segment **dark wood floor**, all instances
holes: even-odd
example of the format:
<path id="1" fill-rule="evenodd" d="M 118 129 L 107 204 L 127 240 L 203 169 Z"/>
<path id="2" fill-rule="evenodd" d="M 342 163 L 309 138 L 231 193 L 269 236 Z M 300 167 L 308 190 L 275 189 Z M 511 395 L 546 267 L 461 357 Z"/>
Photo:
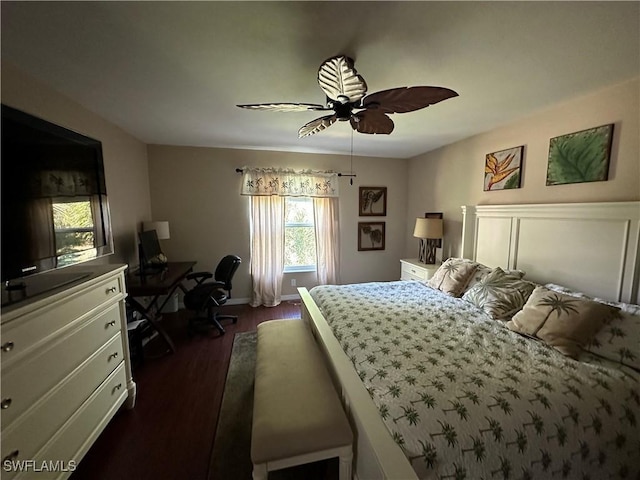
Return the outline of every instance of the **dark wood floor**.
<path id="1" fill-rule="evenodd" d="M 176 344 L 177 352 L 148 360 L 134 369 L 134 378 L 138 390 L 136 406 L 133 410 L 122 409 L 113 419 L 86 455 L 70 479 L 74 480 L 127 479 L 177 479 L 204 480 L 208 478 L 208 469 L 231 351 L 234 333 L 255 330 L 260 322 L 278 318 L 300 318 L 300 305 L 296 302 L 283 302 L 280 306 L 269 308 L 244 305 L 224 306 L 220 312 L 239 316 L 238 322 L 234 325 L 225 323 L 226 334 L 222 336 L 197 336 L 189 339 L 186 332 L 187 320 L 190 314 L 182 311 L 164 316 L 163 322 Z M 145 353 L 152 355 L 158 353 L 164 348 L 155 338 L 145 348 Z"/>

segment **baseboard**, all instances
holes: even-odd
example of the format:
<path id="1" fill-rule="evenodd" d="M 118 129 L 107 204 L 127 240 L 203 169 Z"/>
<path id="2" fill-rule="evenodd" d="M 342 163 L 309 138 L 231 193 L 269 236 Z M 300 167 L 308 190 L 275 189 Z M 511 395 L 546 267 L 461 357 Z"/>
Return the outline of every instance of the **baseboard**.
<path id="1" fill-rule="evenodd" d="M 227 300 L 226 305 L 230 305 L 249 304 L 252 300 L 249 298 L 234 298 Z M 300 300 L 299 294 L 291 294 L 287 295 L 282 295 L 281 298 L 282 301 Z"/>
<path id="2" fill-rule="evenodd" d="M 242 298 L 232 298 L 227 300 L 226 305 L 241 305 L 250 303 L 251 299 L 247 297 Z M 284 301 L 300 300 L 299 294 L 290 294 L 281 296 L 281 300 Z M 184 305 L 181 300 L 178 305 L 178 309 L 183 310 L 185 309 Z"/>
<path id="3" fill-rule="evenodd" d="M 288 301 L 293 300 L 300 300 L 300 295 L 298 294 L 288 294 L 290 295 L 285 295 L 281 297 L 283 301 L 284 300 Z"/>
<path id="4" fill-rule="evenodd" d="M 226 301 L 226 305 L 234 305 L 249 304 L 251 300 L 250 298 L 231 298 Z"/>

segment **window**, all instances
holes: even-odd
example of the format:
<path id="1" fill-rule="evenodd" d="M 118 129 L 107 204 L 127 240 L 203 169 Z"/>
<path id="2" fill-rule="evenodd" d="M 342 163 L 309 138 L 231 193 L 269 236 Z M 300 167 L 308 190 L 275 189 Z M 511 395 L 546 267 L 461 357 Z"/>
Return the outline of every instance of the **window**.
<path id="1" fill-rule="evenodd" d="M 285 202 L 285 239 L 284 262 L 284 272 L 291 272 L 316 271 L 316 248 L 313 203 L 312 199 L 308 197 L 286 197 Z"/>
<path id="2" fill-rule="evenodd" d="M 55 235 L 56 254 L 58 257 L 58 264 L 61 266 L 70 264 L 69 259 L 74 256 L 83 255 L 79 252 L 86 252 L 87 259 L 93 258 L 91 251 L 95 248 L 95 230 L 90 199 L 87 196 L 87 200 L 83 201 L 59 199 L 55 199 L 52 206 L 53 210 L 53 220 Z"/>

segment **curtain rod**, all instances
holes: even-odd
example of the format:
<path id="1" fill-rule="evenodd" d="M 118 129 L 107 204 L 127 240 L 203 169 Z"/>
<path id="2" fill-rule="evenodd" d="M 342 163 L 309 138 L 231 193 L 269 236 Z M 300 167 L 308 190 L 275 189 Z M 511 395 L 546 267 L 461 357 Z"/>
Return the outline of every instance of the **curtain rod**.
<path id="1" fill-rule="evenodd" d="M 329 170 L 325 171 L 321 171 L 307 170 L 308 171 L 303 171 L 300 173 L 311 173 L 332 174 L 336 173 L 336 172 Z M 244 173 L 244 169 L 240 168 L 235 168 L 235 172 L 240 174 Z M 346 174 L 338 173 L 336 174 L 339 176 L 346 176 Z M 292 170 L 293 173 L 299 173 L 297 172 L 296 172 Z M 283 169 L 286 170 L 288 169 Z"/>
<path id="2" fill-rule="evenodd" d="M 340 177 L 344 176 L 345 177 L 356 177 L 356 174 L 337 173 L 338 176 Z M 241 168 L 237 168 L 236 167 L 235 172 L 240 174 L 244 173 L 244 170 Z M 336 173 L 334 172 L 326 171 L 328 172 L 323 172 L 326 173 Z"/>

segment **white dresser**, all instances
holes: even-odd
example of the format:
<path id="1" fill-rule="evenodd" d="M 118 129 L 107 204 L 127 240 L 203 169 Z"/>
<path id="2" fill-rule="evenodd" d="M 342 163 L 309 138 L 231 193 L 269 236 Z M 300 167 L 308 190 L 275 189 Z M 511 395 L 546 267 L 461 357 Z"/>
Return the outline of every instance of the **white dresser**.
<path id="1" fill-rule="evenodd" d="M 429 265 L 422 263 L 417 259 L 401 259 L 401 280 L 405 281 L 412 280 L 425 281 L 429 280 L 439 267 L 440 264 Z"/>
<path id="2" fill-rule="evenodd" d="M 129 409 L 134 407 L 136 390 L 132 377 L 126 325 L 124 265 L 101 265 L 72 267 L 39 275 L 39 282 L 50 280 L 55 285 L 61 283 L 55 278 L 65 278 L 66 285 L 2 308 L 1 325 L 1 438 L 2 478 L 64 478 L 69 476 L 109 421 L 124 403 Z"/>

